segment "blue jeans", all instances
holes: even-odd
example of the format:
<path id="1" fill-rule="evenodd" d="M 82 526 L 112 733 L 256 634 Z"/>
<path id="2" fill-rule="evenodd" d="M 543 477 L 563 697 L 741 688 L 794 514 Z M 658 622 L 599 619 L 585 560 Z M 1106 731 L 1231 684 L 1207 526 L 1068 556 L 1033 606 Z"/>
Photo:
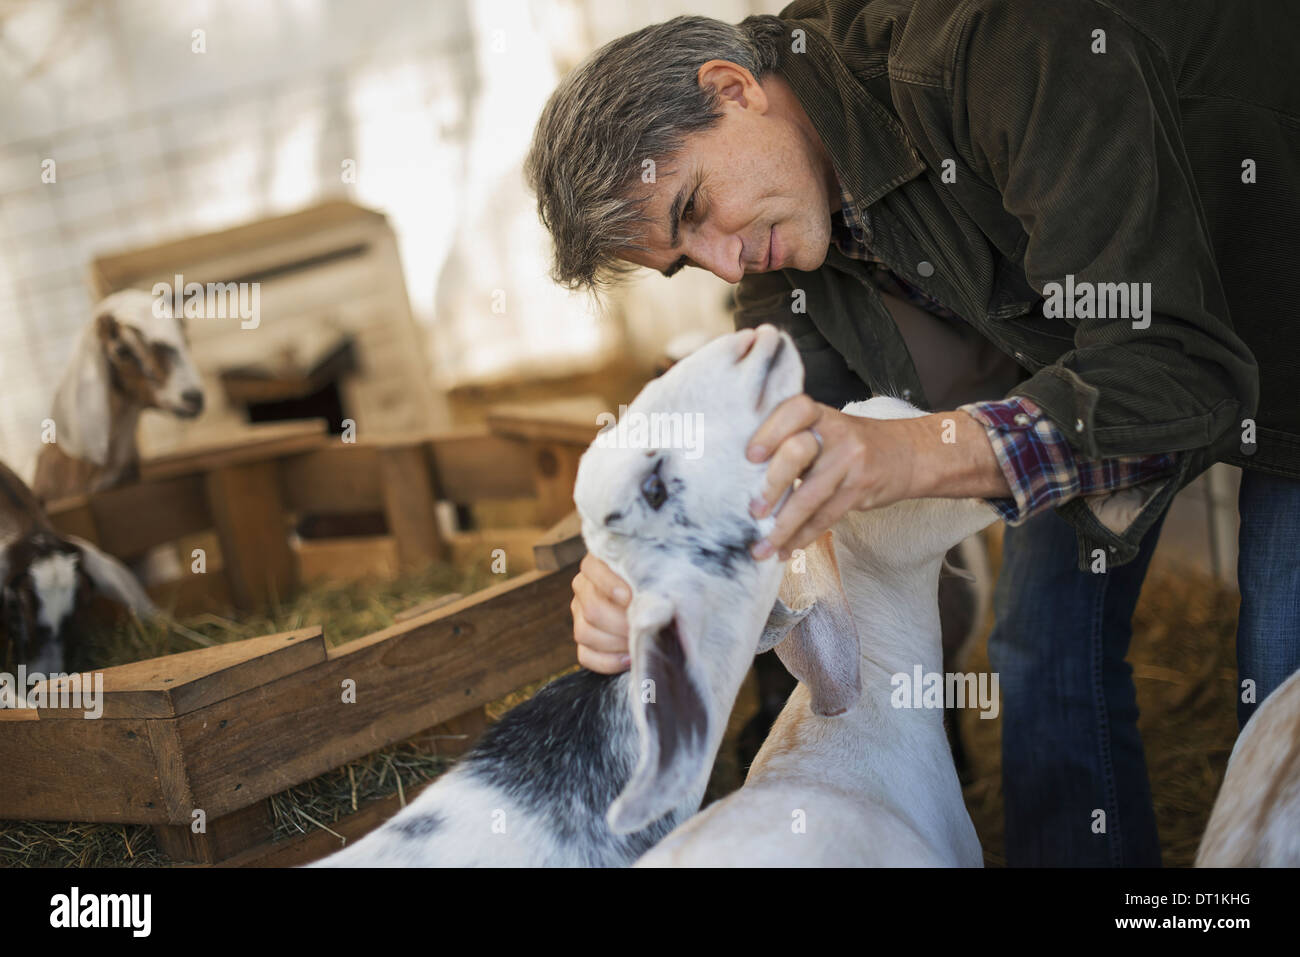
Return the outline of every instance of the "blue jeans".
<path id="1" fill-rule="evenodd" d="M 996 623 L 989 642 L 990 665 L 999 674 L 1003 696 L 1002 767 L 1008 864 L 1015 866 L 1159 866 L 1160 850 L 1142 743 L 1137 727 L 1136 693 L 1126 655 L 1131 635 L 1131 619 L 1161 525 L 1150 530 L 1135 561 L 1100 574 L 1078 570 L 1075 532 L 1062 518 L 1049 511 L 1005 532 L 1003 563 L 995 596 Z M 1240 493 L 1239 579 L 1243 598 L 1237 641 L 1240 678 L 1254 680 L 1259 702 L 1300 666 L 1300 482 L 1246 471 Z M 1255 704 L 1238 703 L 1238 719 L 1244 724 Z"/>

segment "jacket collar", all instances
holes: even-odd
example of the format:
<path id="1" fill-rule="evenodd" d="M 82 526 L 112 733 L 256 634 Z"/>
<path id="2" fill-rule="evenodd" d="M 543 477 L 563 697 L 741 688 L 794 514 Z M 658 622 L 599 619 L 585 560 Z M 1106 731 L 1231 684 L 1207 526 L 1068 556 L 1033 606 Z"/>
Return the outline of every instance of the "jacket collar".
<path id="1" fill-rule="evenodd" d="M 787 81 L 830 154 L 837 175 L 861 208 L 868 206 L 893 189 L 919 175 L 927 166 L 910 142 L 897 118 L 868 91 L 849 69 L 815 20 L 784 20 L 788 30 L 801 29 L 807 48 L 795 53 L 791 42 L 782 43 L 777 72 Z"/>

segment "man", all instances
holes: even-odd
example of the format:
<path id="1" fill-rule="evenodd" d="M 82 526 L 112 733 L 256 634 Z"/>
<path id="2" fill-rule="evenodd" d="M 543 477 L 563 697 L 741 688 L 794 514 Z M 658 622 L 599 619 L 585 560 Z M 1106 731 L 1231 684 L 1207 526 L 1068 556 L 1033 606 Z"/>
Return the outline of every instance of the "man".
<path id="1" fill-rule="evenodd" d="M 737 326 L 774 322 L 793 333 L 807 367 L 807 394 L 781 406 L 752 439 L 750 458 L 769 462 L 761 515 L 802 475 L 756 557 L 802 548 L 846 511 L 925 495 L 988 497 L 1008 522 L 989 656 L 1005 691 L 1002 745 L 1010 864 L 1156 865 L 1160 854 L 1127 654 L 1132 613 L 1165 510 L 1174 494 L 1216 460 L 1241 464 L 1239 721 L 1300 663 L 1300 405 L 1290 393 L 1297 369 L 1297 327 L 1288 314 L 1300 296 L 1300 91 L 1290 62 L 1300 45 L 1300 17 L 1285 3 L 987 0 L 800 0 L 775 17 L 751 17 L 738 26 L 686 17 L 615 40 L 563 80 L 542 115 L 526 167 L 556 245 L 555 278 L 572 286 L 598 286 L 632 268 L 705 268 L 738 286 Z M 626 668 L 625 584 L 591 560 L 573 584 L 579 662 L 598 671 Z M 937 413 L 901 423 L 854 420 L 835 408 L 874 391 L 898 394 Z M 938 403 L 964 379 L 977 399 L 1005 370 L 977 374 L 983 342 L 1019 365 L 1003 400 Z"/>

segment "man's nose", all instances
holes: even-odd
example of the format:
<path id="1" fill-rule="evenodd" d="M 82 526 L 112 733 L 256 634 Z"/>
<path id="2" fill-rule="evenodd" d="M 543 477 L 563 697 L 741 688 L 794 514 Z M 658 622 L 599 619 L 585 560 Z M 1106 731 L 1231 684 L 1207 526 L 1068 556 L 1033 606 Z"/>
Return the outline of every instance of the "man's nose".
<path id="1" fill-rule="evenodd" d="M 687 253 L 693 261 L 728 283 L 738 283 L 744 275 L 744 266 L 741 256 L 742 243 L 739 237 L 714 233 L 698 235 L 693 238 Z"/>

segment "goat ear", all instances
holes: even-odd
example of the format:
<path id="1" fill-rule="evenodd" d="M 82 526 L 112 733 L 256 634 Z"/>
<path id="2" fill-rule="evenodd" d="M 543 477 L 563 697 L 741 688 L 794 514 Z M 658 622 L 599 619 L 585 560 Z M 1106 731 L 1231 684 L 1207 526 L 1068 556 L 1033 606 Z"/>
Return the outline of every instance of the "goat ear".
<path id="1" fill-rule="evenodd" d="M 856 705 L 861 693 L 860 662 L 860 641 L 838 569 L 831 532 L 827 531 L 805 551 L 806 566 L 802 572 L 788 568 L 780 589 L 783 601 L 804 607 L 803 616 L 776 649 L 777 655 L 792 674 L 810 687 L 812 713 L 824 716 L 842 715 Z"/>
<path id="2" fill-rule="evenodd" d="M 678 617 L 668 599 L 640 592 L 628 608 L 633 654 L 631 677 L 632 710 L 640 744 L 638 762 L 626 786 L 608 810 L 607 822 L 614 833 L 628 833 L 644 828 L 682 804 L 701 777 L 709 774 L 709 702 L 689 669 Z"/>
<path id="3" fill-rule="evenodd" d="M 132 573 L 119 561 L 89 542 L 69 535 L 67 540 L 78 548 L 82 557 L 81 565 L 96 589 L 112 599 L 124 605 L 141 617 L 157 615 L 156 608 Z"/>
<path id="4" fill-rule="evenodd" d="M 105 312 L 98 315 L 95 320 L 96 330 L 102 341 L 107 343 L 116 341 L 119 337 L 120 329 L 118 321 L 111 312 Z"/>
<path id="5" fill-rule="evenodd" d="M 755 654 L 767 652 L 781 643 L 787 638 L 792 630 L 807 618 L 812 610 L 813 605 L 800 609 L 793 609 L 778 596 L 765 625 Z"/>
<path id="6" fill-rule="evenodd" d="M 5 672 L 12 674 L 18 665 L 27 662 L 27 617 L 22 607 L 22 599 L 4 580 L 0 579 L 0 658 L 0 662 Z"/>
<path id="7" fill-rule="evenodd" d="M 110 409 L 110 382 L 107 359 L 103 347 L 108 344 L 101 334 L 100 348 L 90 349 L 80 348 L 74 359 L 76 365 L 71 371 L 71 394 L 64 398 L 62 393 L 56 400 L 56 417 L 61 415 L 64 420 L 57 422 L 58 429 L 66 433 L 73 432 L 79 449 L 79 456 L 101 465 L 107 463 L 109 457 Z M 107 312 L 96 319 L 96 329 L 102 329 L 104 320 L 109 320 L 116 331 L 116 320 Z M 64 408 L 62 404 L 70 398 L 72 409 Z"/>

